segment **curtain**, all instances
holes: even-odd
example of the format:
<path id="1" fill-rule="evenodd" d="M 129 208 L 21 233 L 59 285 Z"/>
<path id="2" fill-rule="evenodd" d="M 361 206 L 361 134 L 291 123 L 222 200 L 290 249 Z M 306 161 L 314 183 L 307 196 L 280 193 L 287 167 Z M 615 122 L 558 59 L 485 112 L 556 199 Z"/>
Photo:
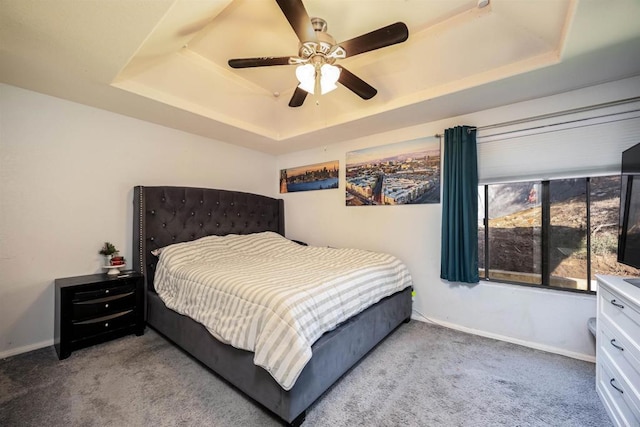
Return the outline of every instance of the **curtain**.
<path id="1" fill-rule="evenodd" d="M 441 262 L 441 278 L 453 282 L 477 283 L 479 279 L 478 268 L 478 177 L 476 131 L 468 126 L 460 126 L 445 130 L 444 141 L 442 227 Z"/>

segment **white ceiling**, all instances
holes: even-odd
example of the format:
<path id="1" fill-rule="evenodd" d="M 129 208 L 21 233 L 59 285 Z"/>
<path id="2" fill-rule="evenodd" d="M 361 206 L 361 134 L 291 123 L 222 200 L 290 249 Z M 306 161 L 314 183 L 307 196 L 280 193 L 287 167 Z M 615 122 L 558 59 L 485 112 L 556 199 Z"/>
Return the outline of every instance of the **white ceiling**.
<path id="1" fill-rule="evenodd" d="M 309 95 L 301 108 L 287 107 L 296 84 L 294 65 L 231 70 L 226 61 L 232 58 L 298 55 L 298 39 L 274 0 L 0 0 L 0 78 L 3 82 L 273 154 L 300 150 L 513 103 L 640 74 L 640 0 L 492 0 L 487 7 L 479 8 L 476 0 L 303 0 L 307 13 L 327 20 L 329 33 L 340 42 L 401 20 L 408 25 L 410 37 L 406 42 L 345 59 L 339 63 L 376 88 L 379 94 L 366 102 L 344 87 L 319 97 Z"/>

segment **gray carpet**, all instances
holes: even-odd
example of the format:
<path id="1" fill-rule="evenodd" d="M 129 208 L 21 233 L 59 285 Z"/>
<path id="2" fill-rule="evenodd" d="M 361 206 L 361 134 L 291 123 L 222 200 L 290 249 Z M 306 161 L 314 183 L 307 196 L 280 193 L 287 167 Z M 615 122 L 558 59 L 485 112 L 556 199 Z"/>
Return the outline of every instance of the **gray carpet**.
<path id="1" fill-rule="evenodd" d="M 611 426 L 610 421 L 595 391 L 595 372 L 593 364 L 419 322 L 413 321 L 400 327 L 310 408 L 305 426 Z M 66 360 L 58 361 L 52 347 L 39 350 L 0 361 L 0 426 L 280 426 L 279 421 L 153 331 L 148 329 L 143 337 L 131 336 L 75 352 Z"/>

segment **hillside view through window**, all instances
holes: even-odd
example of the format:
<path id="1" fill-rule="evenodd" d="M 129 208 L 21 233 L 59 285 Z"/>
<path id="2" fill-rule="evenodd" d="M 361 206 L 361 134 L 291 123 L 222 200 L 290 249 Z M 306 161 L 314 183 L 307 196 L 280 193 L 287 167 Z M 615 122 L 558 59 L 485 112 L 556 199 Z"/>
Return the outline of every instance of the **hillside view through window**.
<path id="1" fill-rule="evenodd" d="M 617 262 L 617 249 L 620 195 L 620 176 L 606 176 L 604 177 L 564 179 L 557 180 L 494 184 L 479 187 L 479 239 L 478 244 L 480 277 L 485 279 L 579 291 L 595 291 L 596 274 L 605 274 L 640 277 L 640 271 Z"/>

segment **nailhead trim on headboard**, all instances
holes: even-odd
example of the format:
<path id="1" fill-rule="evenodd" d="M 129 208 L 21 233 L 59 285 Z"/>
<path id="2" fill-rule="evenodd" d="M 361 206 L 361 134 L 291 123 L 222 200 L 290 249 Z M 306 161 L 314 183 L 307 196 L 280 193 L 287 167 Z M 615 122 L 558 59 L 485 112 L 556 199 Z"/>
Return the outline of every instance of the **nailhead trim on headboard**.
<path id="1" fill-rule="evenodd" d="M 142 226 L 138 227 L 139 231 L 138 236 L 138 241 L 139 271 L 144 273 L 144 256 L 143 249 L 144 245 L 143 228 Z M 139 190 L 139 200 L 138 200 L 140 208 L 138 211 L 139 220 L 139 224 L 142 225 L 143 223 L 144 199 L 144 192 Z"/>

